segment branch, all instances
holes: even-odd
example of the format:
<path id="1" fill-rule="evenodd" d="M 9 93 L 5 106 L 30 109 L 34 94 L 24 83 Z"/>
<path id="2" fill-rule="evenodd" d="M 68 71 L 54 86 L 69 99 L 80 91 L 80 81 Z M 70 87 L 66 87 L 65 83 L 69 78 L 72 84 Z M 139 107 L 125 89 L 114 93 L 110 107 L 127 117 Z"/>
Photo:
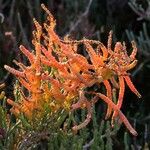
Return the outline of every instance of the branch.
<path id="1" fill-rule="evenodd" d="M 84 13 L 82 14 L 76 22 L 77 23 L 73 23 L 70 25 L 70 29 L 68 33 L 66 33 L 70 35 L 74 30 L 75 32 L 75 30 L 79 24 L 80 24 L 84 17 L 88 15 L 91 4 L 93 0 L 89 0 L 89 2 Z M 74 24 L 74 25 L 73 26 L 73 24 Z"/>

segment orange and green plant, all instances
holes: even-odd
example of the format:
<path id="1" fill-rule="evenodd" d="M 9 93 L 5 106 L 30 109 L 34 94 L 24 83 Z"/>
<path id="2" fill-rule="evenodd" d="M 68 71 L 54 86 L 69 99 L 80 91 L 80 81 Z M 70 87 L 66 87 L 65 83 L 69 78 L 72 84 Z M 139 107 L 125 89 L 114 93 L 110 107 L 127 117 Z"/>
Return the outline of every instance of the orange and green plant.
<path id="1" fill-rule="evenodd" d="M 105 117 L 107 119 L 112 117 L 112 126 L 114 121 L 118 119 L 118 125 L 122 122 L 133 135 L 138 135 L 125 116 L 121 111 L 121 107 L 123 103 L 125 88 L 125 83 L 127 84 L 131 91 L 137 95 L 140 99 L 141 96 L 131 81 L 128 71 L 135 67 L 137 63 L 136 57 L 137 49 L 134 41 L 132 44 L 133 51 L 129 56 L 128 54 L 125 43 L 117 42 L 115 45 L 114 50 L 112 50 L 112 30 L 109 35 L 107 46 L 99 41 L 91 40 L 84 38 L 80 40 L 74 40 L 68 37 L 60 38 L 55 31 L 56 21 L 48 9 L 43 4 L 41 5 L 47 14 L 47 18 L 44 24 L 40 25 L 34 18 L 35 31 L 33 31 L 33 42 L 34 50 L 30 50 L 21 44 L 20 48 L 21 52 L 28 58 L 29 62 L 28 64 L 24 64 L 15 60 L 14 63 L 19 67 L 19 71 L 9 66 L 5 65 L 4 68 L 16 76 L 19 82 L 15 87 L 18 90 L 13 90 L 18 92 L 19 98 L 14 100 L 8 99 L 6 102 L 12 106 L 11 111 L 17 118 L 22 114 L 31 122 L 36 118 L 42 118 L 45 111 L 45 106 L 51 110 L 50 116 L 52 116 L 63 109 L 68 114 L 78 109 L 87 109 L 87 115 L 84 121 L 78 125 L 74 122 L 73 130 L 76 131 L 88 125 L 92 118 L 93 107 L 96 105 L 98 100 L 103 100 L 107 105 L 107 111 Z M 86 90 L 94 85 L 98 85 L 107 89 L 99 91 L 94 89 Z M 113 96 L 113 92 L 114 88 L 118 94 L 116 97 L 117 101 L 115 103 Z M 81 49 L 87 53 L 87 56 L 80 54 Z M 88 93 L 89 97 L 86 96 Z"/>

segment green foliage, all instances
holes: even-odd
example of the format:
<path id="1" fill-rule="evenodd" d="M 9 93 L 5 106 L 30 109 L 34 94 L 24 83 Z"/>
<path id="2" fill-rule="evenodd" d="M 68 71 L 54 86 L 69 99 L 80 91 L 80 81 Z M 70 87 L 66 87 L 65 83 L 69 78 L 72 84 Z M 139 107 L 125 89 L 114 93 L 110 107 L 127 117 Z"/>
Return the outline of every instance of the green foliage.
<path id="1" fill-rule="evenodd" d="M 150 14 L 149 16 L 150 10 L 150 1 L 149 0 L 141 1 L 134 0 L 130 0 L 129 3 L 129 5 L 135 13 L 139 16 L 138 20 L 145 19 L 149 21 L 150 21 Z"/>
<path id="2" fill-rule="evenodd" d="M 114 128 L 111 127 L 111 123 L 108 121 L 101 120 L 99 125 L 95 112 L 93 112 L 94 117 L 92 123 L 89 125 L 93 127 L 91 132 L 91 127 L 87 127 L 81 130 L 77 133 L 74 133 L 71 129 L 75 120 L 79 121 L 78 123 L 84 120 L 86 116 L 86 112 L 82 111 L 80 116 L 78 113 L 74 116 L 71 112 L 69 116 L 67 116 L 64 110 L 57 112 L 51 116 L 50 110 L 45 107 L 45 113 L 41 119 L 35 118 L 30 122 L 22 113 L 17 120 L 14 120 L 13 115 L 7 114 L 7 110 L 4 104 L 0 106 L 0 118 L 1 120 L 0 127 L 6 134 L 2 134 L 0 144 L 0 149 L 16 149 L 21 150 L 32 149 L 36 150 L 37 149 L 48 149 L 52 150 L 54 149 L 67 150 L 72 149 L 79 150 L 91 148 L 92 150 L 99 149 L 109 149 L 107 150 L 113 149 L 113 145 L 112 136 L 116 136 L 119 128 L 117 124 L 115 124 Z"/>

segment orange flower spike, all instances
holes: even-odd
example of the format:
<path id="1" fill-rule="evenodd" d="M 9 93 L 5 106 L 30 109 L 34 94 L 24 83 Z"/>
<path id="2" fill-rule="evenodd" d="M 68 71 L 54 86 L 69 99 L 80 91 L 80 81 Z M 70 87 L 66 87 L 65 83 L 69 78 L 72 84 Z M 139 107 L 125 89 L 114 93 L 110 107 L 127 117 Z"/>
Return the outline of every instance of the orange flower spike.
<path id="1" fill-rule="evenodd" d="M 121 75 L 119 78 L 119 89 L 120 87 L 119 91 L 119 95 L 118 99 L 117 104 L 118 109 L 120 109 L 122 105 L 123 101 L 124 94 L 125 90 L 125 86 L 124 79 Z M 112 123 L 116 117 L 117 117 L 118 113 L 117 111 L 114 111 L 112 118 Z"/>
<path id="2" fill-rule="evenodd" d="M 40 43 L 42 33 L 42 29 L 41 25 L 37 22 L 35 18 L 34 17 L 33 21 L 36 28 L 36 31 L 34 35 L 34 40 L 39 43 Z"/>
<path id="3" fill-rule="evenodd" d="M 36 56 L 35 59 L 33 66 L 34 64 L 34 69 L 36 70 L 36 74 L 34 75 L 40 75 L 41 73 L 41 56 L 40 58 L 41 54 L 41 47 L 40 43 L 36 43 L 35 48 L 36 52 Z"/>
<path id="4" fill-rule="evenodd" d="M 56 23 L 54 20 L 55 19 L 52 19 L 51 15 L 48 14 L 48 20 L 51 20 L 49 21 L 49 25 L 46 23 L 44 23 L 44 28 L 47 32 L 49 40 L 48 42 L 50 45 L 48 46 L 51 46 L 52 43 L 60 45 L 61 44 L 59 36 L 54 32 L 54 30 Z M 51 21 L 52 20 L 54 21 Z"/>
<path id="5" fill-rule="evenodd" d="M 121 111 L 119 111 L 119 115 L 120 119 L 124 124 L 130 132 L 132 135 L 137 136 L 138 134 L 135 130 L 131 125 L 127 119 Z"/>
<path id="6" fill-rule="evenodd" d="M 42 62 L 50 66 L 51 65 L 52 65 L 57 68 L 62 69 L 62 71 L 65 71 L 63 67 L 64 65 L 61 66 L 55 59 L 55 57 L 53 57 L 51 53 L 52 53 L 52 44 L 56 45 L 56 44 L 60 46 L 60 49 L 63 49 L 68 48 L 63 44 L 61 43 L 59 38 L 57 34 L 53 31 L 55 26 L 56 25 L 51 25 L 54 24 L 50 21 L 50 23 L 49 21 L 50 25 L 48 25 L 45 23 L 44 22 L 44 27 L 47 32 L 48 36 L 47 39 L 49 39 L 47 46 L 48 51 L 46 50 L 45 52 L 45 50 L 42 46 L 42 50 L 44 54 L 49 54 L 49 57 L 45 56 L 49 59 L 52 59 L 50 60 L 51 62 L 46 61 L 43 59 L 42 58 Z M 52 20 L 55 22 L 53 17 L 52 19 L 52 16 L 50 12 L 44 8 L 45 11 L 47 11 L 49 12 L 47 12 L 49 16 L 48 15 L 49 20 L 53 19 Z M 46 38 L 45 34 L 44 37 Z M 53 49 L 55 49 L 54 46 Z"/>
<path id="7" fill-rule="evenodd" d="M 120 55 L 121 55 L 123 48 L 122 44 L 120 43 L 122 42 L 118 42 L 115 44 L 114 53 L 115 55 L 116 53 L 116 57 Z M 124 52 L 125 52 L 125 51 L 124 50 Z M 117 56 L 117 54 L 118 54 L 118 55 Z"/>
<path id="8" fill-rule="evenodd" d="M 60 38 L 58 36 L 51 27 L 52 26 L 48 26 L 48 25 L 44 23 L 44 27 L 48 34 L 48 36 L 50 39 L 49 38 L 49 43 L 53 43 L 56 44 L 60 45 L 61 43 L 60 42 Z M 52 44 L 50 44 L 50 45 L 51 45 Z"/>
<path id="9" fill-rule="evenodd" d="M 119 75 L 121 74 L 122 75 L 127 73 L 125 72 L 131 69 L 134 68 L 137 63 L 137 60 L 132 60 L 131 61 L 131 59 L 127 54 L 125 43 L 123 43 L 123 45 L 119 42 L 117 42 L 115 46 L 114 51 L 111 55 L 112 55 L 112 57 L 109 63 L 109 65 L 111 68 L 111 69 L 115 70 L 115 72 Z M 135 51 L 133 56 L 133 53 L 132 55 L 132 59 L 135 57 Z"/>
<path id="10" fill-rule="evenodd" d="M 44 4 L 41 4 L 42 9 L 48 14 L 48 19 L 50 22 L 50 26 L 53 30 L 54 29 L 56 25 L 56 21 L 51 13 L 46 7 Z"/>
<path id="11" fill-rule="evenodd" d="M 108 80 L 104 80 L 103 82 L 105 86 L 107 92 L 107 96 L 111 101 L 112 99 L 112 89 L 110 84 Z M 105 117 L 106 119 L 110 117 L 112 110 L 112 109 L 108 104 L 107 112 Z"/>
<path id="12" fill-rule="evenodd" d="M 35 20 L 37 19 L 33 19 L 36 29 L 36 30 L 33 34 L 34 40 L 33 38 L 33 43 L 35 47 L 35 50 L 36 54 L 35 59 L 33 64 L 35 65 L 34 68 L 36 71 L 37 76 L 39 73 L 40 75 L 41 69 L 40 62 L 41 64 L 40 60 L 41 54 L 41 44 L 40 44 L 42 33 L 42 28 L 40 24 Z"/>
<path id="13" fill-rule="evenodd" d="M 48 60 L 53 61 L 56 63 L 57 62 L 55 58 L 52 54 L 52 50 L 49 49 L 53 49 L 49 47 L 48 46 L 49 50 L 49 51 L 43 46 L 41 46 L 41 49 L 43 53 Z"/>
<path id="14" fill-rule="evenodd" d="M 4 68 L 11 73 L 17 76 L 18 77 L 25 77 L 25 76 L 24 72 L 19 71 L 6 65 L 4 65 Z"/>
<path id="15" fill-rule="evenodd" d="M 26 68 L 24 72 L 25 72 L 25 76 L 24 80 L 30 84 L 31 82 L 31 84 L 36 80 L 35 77 L 35 68 L 34 70 L 32 66 L 30 66 L 26 67 Z"/>
<path id="16" fill-rule="evenodd" d="M 112 54 L 113 52 L 111 48 L 112 42 L 112 37 L 113 31 L 110 31 L 109 33 L 107 45 L 108 53 Z"/>
<path id="17" fill-rule="evenodd" d="M 121 120 L 130 132 L 131 133 L 135 136 L 137 136 L 137 132 L 135 130 L 131 125 L 127 119 L 117 106 L 107 97 L 103 94 L 99 93 L 93 93 L 98 96 L 103 100 L 109 105 L 110 105 L 110 106 L 113 110 L 118 112 L 120 120 Z"/>
<path id="18" fill-rule="evenodd" d="M 83 78 L 82 74 L 80 74 L 79 70 L 74 67 L 74 66 L 70 64 L 69 70 L 70 68 L 71 73 L 74 77 L 78 83 L 82 83 L 87 86 L 88 86 L 89 83 L 87 83 L 91 81 L 88 81 L 88 82 Z M 81 69 L 81 71 L 82 71 L 82 70 Z"/>
<path id="19" fill-rule="evenodd" d="M 86 49 L 88 52 L 93 65 L 94 65 L 94 66 L 97 70 L 99 66 L 103 66 L 104 64 L 104 63 L 101 58 L 97 55 L 92 46 L 85 40 L 84 43 L 86 47 Z"/>
<path id="20" fill-rule="evenodd" d="M 108 54 L 109 54 L 107 49 L 101 42 L 97 47 L 97 52 L 99 55 L 100 56 L 99 52 L 100 54 L 100 48 L 102 51 L 102 59 L 103 61 L 107 60 L 108 56 Z"/>
<path id="21" fill-rule="evenodd" d="M 137 53 L 137 49 L 136 44 L 133 40 L 131 43 L 133 48 L 133 50 L 130 56 L 129 56 L 131 60 L 134 60 Z"/>
<path id="22" fill-rule="evenodd" d="M 137 62 L 137 60 L 134 60 L 133 62 L 126 66 L 119 67 L 123 70 L 126 71 L 130 70 L 136 66 Z"/>
<path id="23" fill-rule="evenodd" d="M 85 72 L 83 71 L 88 72 L 89 69 L 93 69 L 94 68 L 93 65 L 89 64 L 87 60 L 88 59 L 84 59 L 86 58 L 82 56 L 77 54 L 74 54 L 74 56 L 70 56 L 69 59 L 71 60 L 69 60 L 71 63 L 75 63 L 77 67 L 78 66 L 80 69 L 80 71 L 82 71 Z"/>
<path id="24" fill-rule="evenodd" d="M 127 71 L 133 68 L 137 64 L 137 60 L 135 60 L 136 52 L 137 54 L 137 49 L 135 43 L 136 42 L 132 42 L 132 44 L 133 50 L 130 56 L 127 55 L 127 53 L 125 43 L 123 43 L 123 45 L 119 42 L 117 42 L 114 49 L 114 52 L 111 52 L 111 57 L 108 64 L 107 63 L 107 67 L 113 70 L 114 70 L 115 73 L 120 76 L 123 76 L 127 84 L 133 93 L 134 92 L 138 97 L 142 97 L 141 96 L 134 86 L 127 74 Z"/>
<path id="25" fill-rule="evenodd" d="M 33 115 L 33 110 L 37 110 L 39 107 L 40 109 L 39 104 L 38 106 L 36 102 L 31 100 L 32 101 L 28 101 L 24 100 L 21 105 L 20 108 L 20 114 L 21 112 L 25 114 L 25 116 L 29 118 L 30 119 L 32 119 Z"/>
<path id="26" fill-rule="evenodd" d="M 82 70 L 79 71 L 83 70 L 81 71 L 88 71 L 89 69 L 93 69 L 93 66 L 88 63 L 87 59 L 83 56 L 74 52 L 73 47 L 74 46 L 69 46 L 69 43 L 67 47 L 63 44 L 61 44 L 62 50 L 60 53 L 60 54 L 64 54 L 68 59 L 68 63 L 69 61 L 72 65 L 75 64 L 75 66 L 76 66 Z"/>
<path id="27" fill-rule="evenodd" d="M 122 105 L 124 94 L 125 90 L 125 86 L 124 79 L 121 75 L 119 78 L 119 88 L 120 86 L 119 92 L 119 96 L 117 104 L 118 108 L 120 109 Z"/>
<path id="28" fill-rule="evenodd" d="M 41 97 L 40 95 L 44 92 L 43 91 L 41 88 L 41 75 L 37 75 L 37 73 L 34 78 L 35 81 L 32 83 L 30 83 L 32 87 L 34 93 L 35 92 L 36 93 Z"/>
<path id="29" fill-rule="evenodd" d="M 42 80 L 46 80 L 51 81 L 49 82 L 57 88 L 60 88 L 61 86 L 60 82 L 56 79 L 53 78 L 47 74 L 42 74 Z"/>
<path id="30" fill-rule="evenodd" d="M 44 91 L 43 95 L 44 99 L 44 103 L 45 101 L 47 103 L 51 101 L 51 99 L 52 95 L 48 85 L 48 83 L 44 83 L 42 87 L 43 91 Z"/>
<path id="31" fill-rule="evenodd" d="M 52 95 L 55 99 L 57 102 L 58 103 L 63 103 L 65 99 L 65 95 L 62 94 L 60 89 L 55 89 L 55 87 L 53 85 L 50 90 L 52 94 Z"/>
<path id="32" fill-rule="evenodd" d="M 42 33 L 43 43 L 41 46 L 44 46 L 49 49 L 47 50 L 51 53 L 52 51 L 52 47 L 51 49 L 52 45 L 50 42 L 50 40 L 48 36 L 46 35 L 48 34 Z M 51 48 L 49 48 L 49 47 L 50 47 Z"/>
<path id="33" fill-rule="evenodd" d="M 62 71 L 64 69 L 62 67 L 55 63 L 45 59 L 43 56 L 41 59 L 42 64 L 43 64 L 47 66 L 56 68 Z"/>
<path id="34" fill-rule="evenodd" d="M 83 82 L 85 83 L 80 86 L 83 88 L 86 86 L 86 87 L 90 87 L 96 83 L 97 83 L 97 79 L 93 79 L 92 76 L 88 78 L 87 77 L 86 78 L 84 74 L 83 77 L 85 82 Z M 98 78 L 98 80 L 99 80 L 99 79 Z"/>
<path id="35" fill-rule="evenodd" d="M 55 99 L 60 101 L 62 103 L 65 98 L 65 97 L 61 92 L 61 87 L 62 87 L 59 81 L 51 77 L 44 75 L 42 75 L 42 80 L 49 80 L 51 85 L 51 86 L 50 90 Z"/>
<path id="36" fill-rule="evenodd" d="M 104 80 L 103 82 L 106 88 L 107 93 L 107 97 L 111 99 L 112 99 L 112 91 L 111 86 L 108 80 Z"/>
<path id="37" fill-rule="evenodd" d="M 47 51 L 42 45 L 42 49 L 41 47 L 43 54 L 44 52 L 44 54 L 48 59 L 47 61 L 45 58 L 41 58 L 42 63 L 44 63 L 44 64 L 49 66 L 52 67 L 56 68 L 60 71 L 65 72 L 63 73 L 67 73 L 66 69 L 65 68 L 65 64 L 62 64 L 57 61 L 54 56 L 52 56 L 51 52 Z"/>
<path id="38" fill-rule="evenodd" d="M 140 99 L 141 97 L 141 95 L 137 90 L 133 84 L 130 78 L 128 77 L 130 76 L 124 76 L 124 78 L 128 86 L 132 92 L 136 94 Z"/>
<path id="39" fill-rule="evenodd" d="M 19 81 L 27 90 L 32 91 L 33 91 L 33 88 L 32 90 L 31 85 L 22 78 L 18 78 Z"/>
<path id="40" fill-rule="evenodd" d="M 79 74 L 81 70 L 81 66 L 80 66 L 76 63 L 77 62 L 73 60 L 69 60 L 69 66 L 72 66 L 68 68 L 72 71 L 70 72 L 74 74 Z M 72 70 L 72 68 L 73 68 L 73 69 Z"/>
<path id="41" fill-rule="evenodd" d="M 13 60 L 13 64 L 14 63 L 19 67 L 21 67 L 19 68 L 23 71 L 25 71 L 25 70 L 27 67 L 23 64 L 15 60 Z"/>
<path id="42" fill-rule="evenodd" d="M 22 45 L 19 47 L 23 54 L 29 59 L 31 65 L 32 63 L 33 65 L 34 59 L 34 55 L 30 52 L 28 51 L 30 50 L 28 50 Z"/>
<path id="43" fill-rule="evenodd" d="M 58 43 L 60 47 L 60 51 L 56 51 L 57 54 L 59 54 L 59 56 L 63 58 L 64 56 L 64 58 L 68 57 L 69 58 L 75 55 L 76 55 L 72 49 L 73 48 L 69 45 L 64 44 L 59 38 L 59 43 Z"/>
<path id="44" fill-rule="evenodd" d="M 48 35 L 49 42 L 48 43 L 48 47 L 52 45 L 52 43 L 56 44 L 60 44 L 60 40 L 56 33 L 55 34 L 54 29 L 56 25 L 56 21 L 50 11 L 46 8 L 44 4 L 41 4 L 41 6 L 43 9 L 47 14 L 48 15 L 47 18 L 49 25 L 46 23 L 44 23 L 44 29 L 47 31 Z"/>

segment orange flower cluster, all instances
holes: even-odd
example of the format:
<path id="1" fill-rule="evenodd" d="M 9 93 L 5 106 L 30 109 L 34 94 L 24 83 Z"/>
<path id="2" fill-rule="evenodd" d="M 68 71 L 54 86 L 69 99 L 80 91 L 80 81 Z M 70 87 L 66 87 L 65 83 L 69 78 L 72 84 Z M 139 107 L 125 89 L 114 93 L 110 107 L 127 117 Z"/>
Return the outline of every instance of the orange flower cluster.
<path id="1" fill-rule="evenodd" d="M 36 29 L 33 33 L 33 43 L 35 50 L 33 53 L 21 45 L 20 49 L 30 62 L 30 66 L 26 66 L 20 62 L 14 61 L 20 67 L 20 71 L 5 65 L 4 68 L 16 76 L 23 87 L 29 91 L 28 95 L 24 94 L 23 90 L 20 89 L 21 96 L 18 102 L 8 99 L 7 102 L 12 106 L 11 111 L 15 114 L 24 113 L 28 118 L 32 117 L 32 112 L 35 110 L 42 111 L 43 106 L 46 102 L 52 110 L 56 111 L 64 107 L 66 110 L 87 109 L 88 114 L 84 122 L 79 125 L 74 126 L 72 130 L 78 130 L 86 126 L 90 121 L 92 117 L 92 109 L 94 104 L 100 99 L 106 102 L 108 106 L 106 118 L 110 118 L 112 115 L 112 120 L 119 118 L 125 125 L 133 135 L 137 134 L 121 111 L 122 104 L 125 90 L 125 82 L 134 94 L 135 93 L 138 97 L 141 97 L 131 81 L 127 71 L 135 67 L 137 61 L 135 58 L 137 51 L 134 41 L 132 44 L 133 49 L 132 54 L 128 56 L 126 49 L 125 43 L 117 42 L 113 51 L 112 48 L 112 31 L 108 38 L 108 44 L 106 48 L 101 42 L 93 40 L 83 39 L 78 41 L 72 40 L 67 37 L 61 40 L 54 30 L 57 23 L 47 8 L 42 3 L 42 7 L 48 15 L 45 23 L 41 26 L 34 18 L 34 22 Z M 106 93 L 100 93 L 95 91 L 87 92 L 86 88 L 96 84 L 103 84 L 106 89 Z M 117 104 L 113 103 L 112 88 L 116 88 L 119 92 Z M 84 46 L 89 58 L 86 57 L 78 53 L 78 49 Z M 85 95 L 86 92 L 92 95 L 93 99 L 89 100 Z"/>

